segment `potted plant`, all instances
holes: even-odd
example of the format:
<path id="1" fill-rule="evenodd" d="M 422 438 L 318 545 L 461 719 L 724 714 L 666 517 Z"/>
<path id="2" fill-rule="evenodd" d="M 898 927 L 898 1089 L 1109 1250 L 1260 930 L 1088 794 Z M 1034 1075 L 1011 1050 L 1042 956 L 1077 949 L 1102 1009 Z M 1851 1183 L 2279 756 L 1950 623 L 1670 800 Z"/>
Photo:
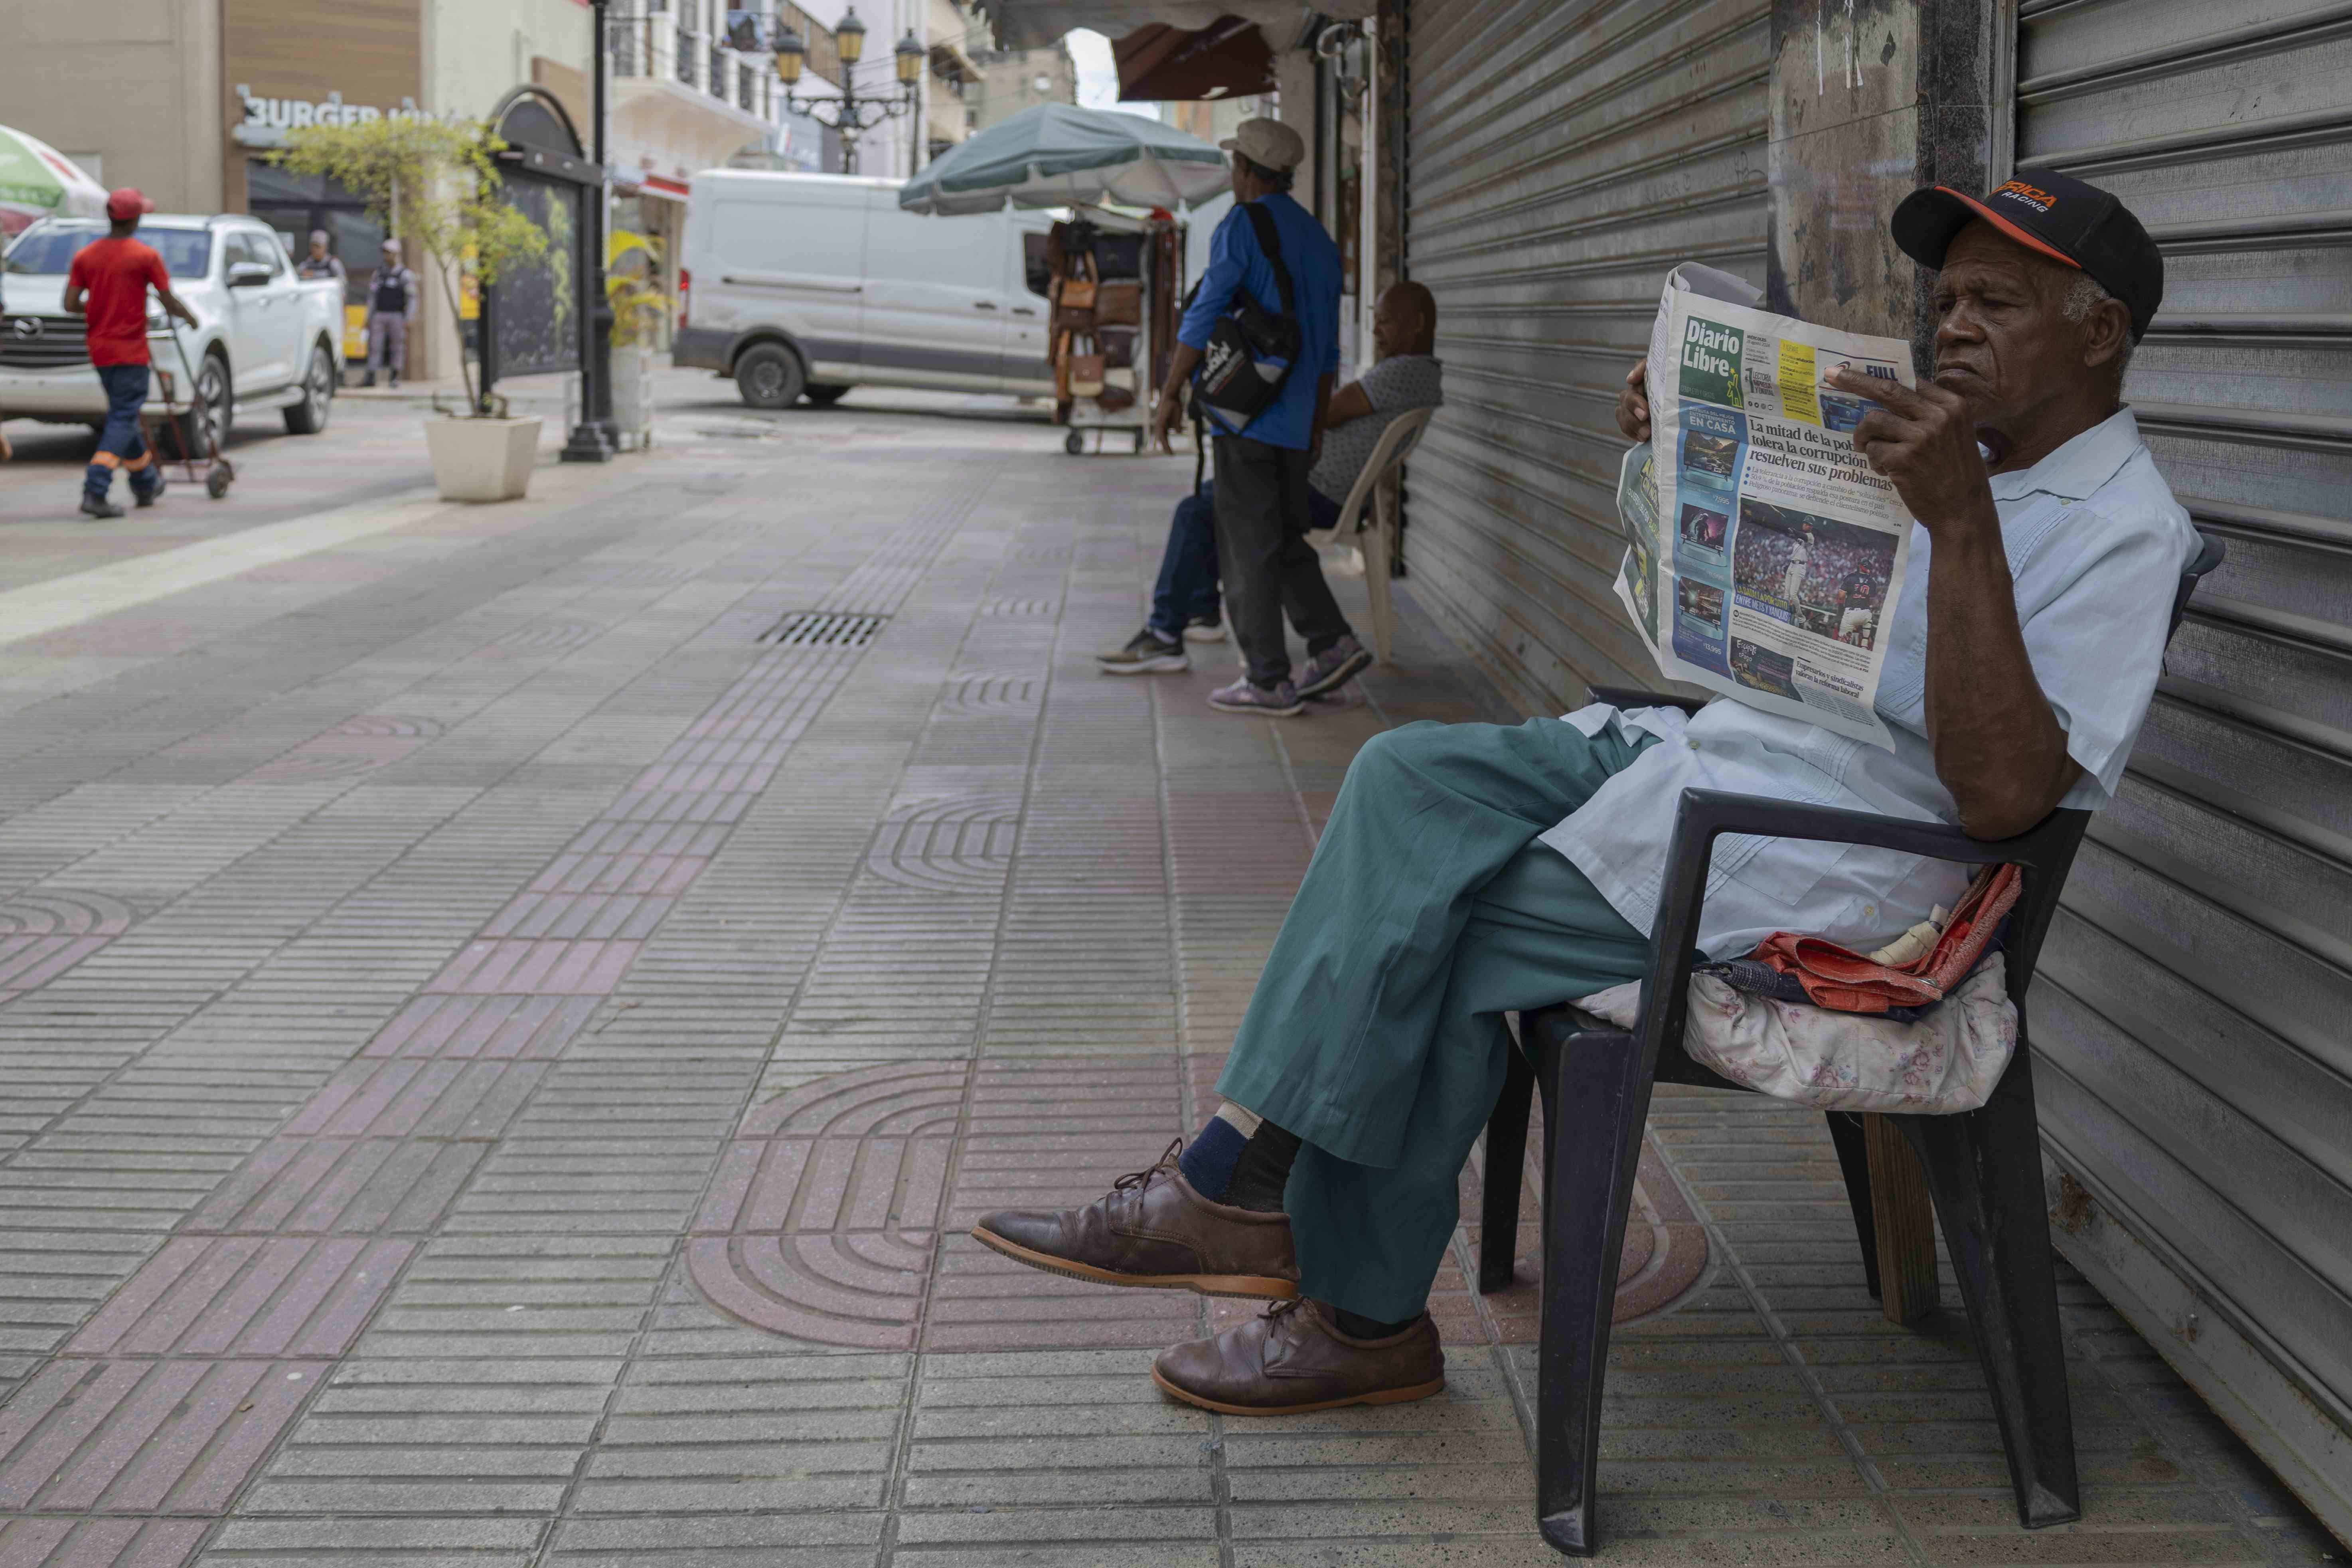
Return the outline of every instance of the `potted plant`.
<path id="1" fill-rule="evenodd" d="M 671 304 L 657 282 L 657 257 L 648 242 L 634 235 L 615 236 L 608 266 L 607 297 L 613 312 L 611 367 L 612 419 L 616 435 L 635 436 L 640 447 L 650 444 L 653 410 L 651 374 L 663 325 L 668 318 Z"/>
<path id="2" fill-rule="evenodd" d="M 317 125 L 294 130 L 273 159 L 294 173 L 326 176 L 365 197 L 372 216 L 417 246 L 428 272 L 437 278 L 453 321 L 459 316 L 456 278 L 461 265 L 482 285 L 493 284 L 504 268 L 539 258 L 548 250 L 548 237 L 529 217 L 501 199 L 495 156 L 505 145 L 482 121 L 388 117 L 352 124 Z M 448 500 L 490 501 L 520 498 L 527 492 L 542 420 L 508 416 L 505 399 L 481 394 L 474 364 L 460 355 L 467 404 L 462 411 L 447 410 L 436 400 L 425 428 L 439 493 Z"/>

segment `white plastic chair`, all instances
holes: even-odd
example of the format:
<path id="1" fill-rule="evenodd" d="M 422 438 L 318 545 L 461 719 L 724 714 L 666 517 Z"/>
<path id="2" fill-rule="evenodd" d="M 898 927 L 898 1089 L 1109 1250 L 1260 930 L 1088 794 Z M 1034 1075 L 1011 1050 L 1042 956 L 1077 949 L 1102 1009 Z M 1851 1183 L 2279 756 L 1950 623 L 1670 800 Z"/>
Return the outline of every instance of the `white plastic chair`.
<path id="1" fill-rule="evenodd" d="M 1392 634 L 1390 563 L 1396 542 L 1396 522 L 1389 497 L 1380 481 L 1409 458 L 1435 410 L 1420 407 L 1391 420 L 1342 505 L 1333 529 L 1310 532 L 1307 539 L 1318 549 L 1330 542 L 1348 542 L 1352 536 L 1361 536 L 1365 564 L 1364 573 L 1370 605 L 1373 646 L 1380 663 L 1390 663 Z"/>

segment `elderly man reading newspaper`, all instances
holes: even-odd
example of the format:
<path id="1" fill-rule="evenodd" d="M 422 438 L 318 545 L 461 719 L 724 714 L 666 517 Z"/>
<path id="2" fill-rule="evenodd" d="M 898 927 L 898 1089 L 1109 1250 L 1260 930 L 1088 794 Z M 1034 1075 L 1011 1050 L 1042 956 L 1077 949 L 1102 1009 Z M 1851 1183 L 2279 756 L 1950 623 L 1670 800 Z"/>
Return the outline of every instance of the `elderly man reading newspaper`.
<path id="1" fill-rule="evenodd" d="M 1892 750 L 1738 700 L 1717 700 L 1697 715 L 1601 707 L 1517 726 L 1412 724 L 1375 738 L 1359 755 L 1261 978 L 1217 1089 L 1226 1103 L 1185 1146 L 1083 1209 L 988 1215 L 972 1234 L 1005 1257 L 1087 1280 L 1268 1299 L 1265 1314 L 1159 1356 L 1153 1377 L 1173 1397 L 1232 1415 L 1274 1415 L 1426 1397 L 1444 1386 L 1444 1360 L 1425 1300 L 1457 1217 L 1456 1178 L 1505 1077 L 1505 1012 L 1542 1006 L 1641 976 L 1677 799 L 1693 786 L 1955 822 L 1980 839 L 2017 835 L 2056 806 L 2097 807 L 2111 796 L 2158 678 L 2170 599 L 2195 538 L 2120 401 L 2124 368 L 2161 298 L 2160 259 L 2140 223 L 2108 193 L 2040 173 L 1978 199 L 1939 187 L 1914 193 L 1892 217 L 1896 243 L 1938 273 L 1933 380 L 1913 388 L 1838 370 L 1822 383 L 1863 405 L 1850 441 L 1915 521 L 1874 705 Z M 1967 879 L 1959 867 L 1831 843 L 1733 839 L 1717 847 L 1701 941 L 1710 956 L 1743 953 L 1773 931 L 1817 933 L 1865 951 L 1953 901 Z M 1634 367 L 1617 414 L 1629 440 L 1650 435 L 1643 371 Z"/>

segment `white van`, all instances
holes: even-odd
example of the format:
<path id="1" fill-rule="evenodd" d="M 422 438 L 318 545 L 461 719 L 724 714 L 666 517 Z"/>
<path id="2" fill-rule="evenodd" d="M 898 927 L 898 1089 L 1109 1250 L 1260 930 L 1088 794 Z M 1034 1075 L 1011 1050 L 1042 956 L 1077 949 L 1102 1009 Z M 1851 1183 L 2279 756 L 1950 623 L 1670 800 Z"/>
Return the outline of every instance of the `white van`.
<path id="1" fill-rule="evenodd" d="M 898 179 L 712 169 L 692 176 L 689 192 L 673 363 L 732 376 L 745 403 L 759 408 L 786 409 L 803 398 L 826 406 L 854 385 L 872 385 L 1051 396 L 1054 391 L 1047 329 L 1045 237 L 1053 219 L 1049 212 L 1008 210 L 966 216 L 923 216 L 898 207 Z"/>

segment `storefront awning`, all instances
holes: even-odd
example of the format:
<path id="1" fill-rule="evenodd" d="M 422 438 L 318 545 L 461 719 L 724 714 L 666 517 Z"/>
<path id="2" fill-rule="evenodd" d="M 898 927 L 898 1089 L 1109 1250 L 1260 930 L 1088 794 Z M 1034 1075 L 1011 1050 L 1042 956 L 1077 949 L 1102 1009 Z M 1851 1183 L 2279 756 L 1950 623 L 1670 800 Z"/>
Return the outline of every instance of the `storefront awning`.
<path id="1" fill-rule="evenodd" d="M 1050 46 L 1073 28 L 1088 28 L 1116 40 L 1145 26 L 1164 26 L 1194 32 L 1212 27 L 1227 15 L 1242 17 L 1264 26 L 1269 46 L 1279 49 L 1294 43 L 1314 14 L 1339 20 L 1360 20 L 1374 15 L 1378 0 L 1318 0 L 1313 6 L 1274 0 L 980 0 L 1001 47 L 1018 49 Z"/>
<path id="2" fill-rule="evenodd" d="M 962 82 L 969 83 L 980 80 L 984 74 L 965 47 L 965 41 L 960 37 L 950 37 L 932 42 L 929 54 L 930 67 L 934 73 L 950 76 Z"/>
<path id="3" fill-rule="evenodd" d="M 1115 41 L 1113 48 L 1122 100 L 1139 101 L 1202 100 L 1269 92 L 1276 86 L 1272 53 L 1261 26 L 1246 18 L 1228 14 L 1207 28 L 1195 31 L 1159 25 L 1139 28 Z"/>

